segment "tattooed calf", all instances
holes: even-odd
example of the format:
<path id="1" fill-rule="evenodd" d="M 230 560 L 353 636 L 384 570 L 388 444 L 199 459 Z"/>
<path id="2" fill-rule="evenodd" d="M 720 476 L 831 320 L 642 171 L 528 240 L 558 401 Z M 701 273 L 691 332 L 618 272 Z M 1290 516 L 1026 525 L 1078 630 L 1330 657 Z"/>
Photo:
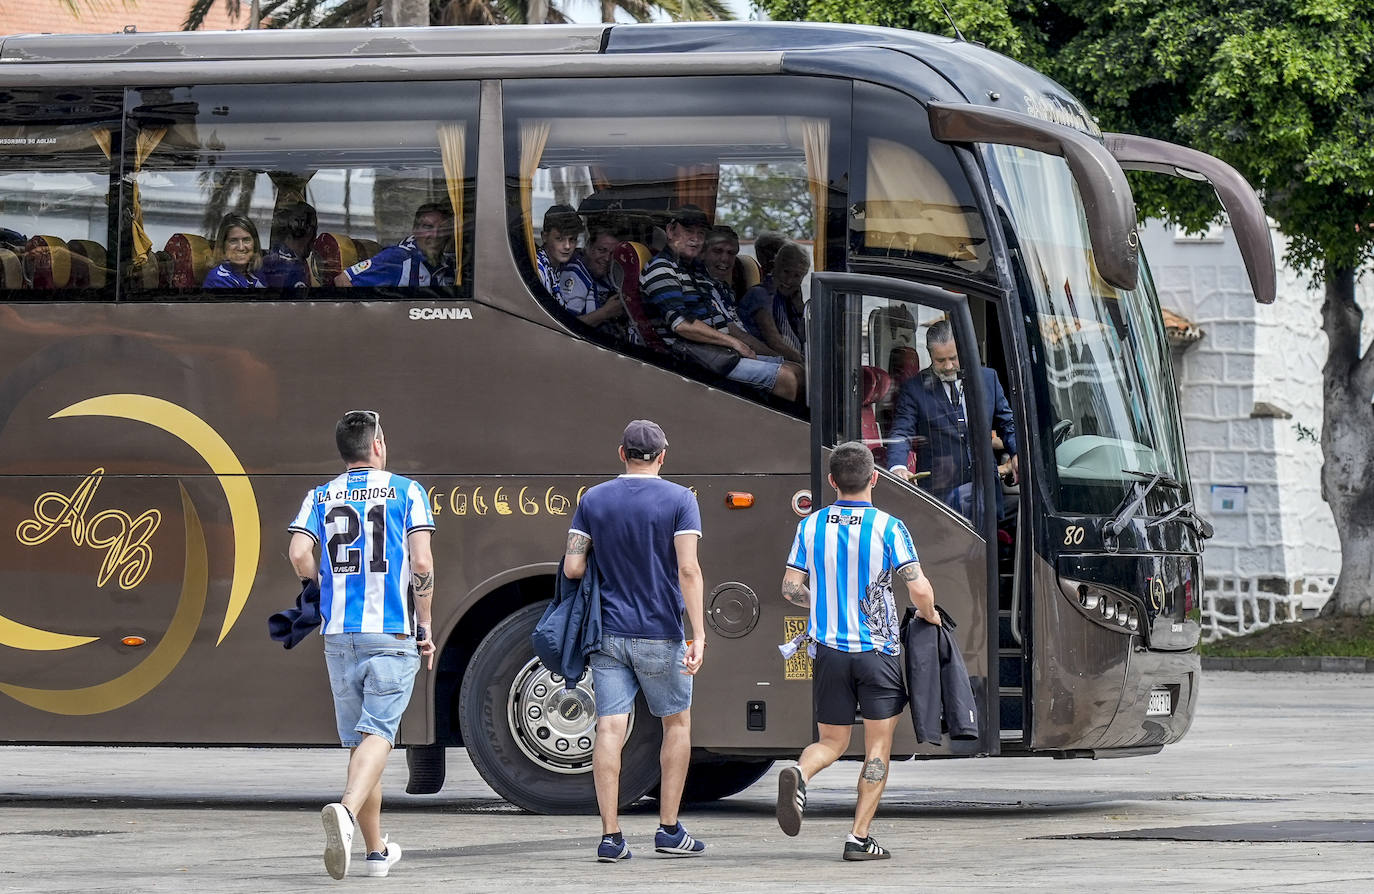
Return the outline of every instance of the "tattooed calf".
<path id="1" fill-rule="evenodd" d="M 861 780 L 872 784 L 877 784 L 884 781 L 888 772 L 886 764 L 882 759 L 875 757 L 865 762 L 861 775 Z"/>

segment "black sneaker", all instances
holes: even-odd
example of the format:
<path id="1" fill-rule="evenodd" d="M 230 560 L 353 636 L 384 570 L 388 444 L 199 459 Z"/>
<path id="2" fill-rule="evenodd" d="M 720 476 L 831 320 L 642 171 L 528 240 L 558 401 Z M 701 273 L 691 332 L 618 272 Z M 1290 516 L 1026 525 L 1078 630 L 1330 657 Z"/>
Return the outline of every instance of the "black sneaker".
<path id="1" fill-rule="evenodd" d="M 846 840 L 843 851 L 843 859 L 847 861 L 861 861 L 890 859 L 890 852 L 878 844 L 871 835 L 860 841 Z"/>
<path id="2" fill-rule="evenodd" d="M 806 802 L 806 786 L 799 769 L 795 766 L 783 769 L 778 778 L 778 792 L 776 810 L 777 821 L 782 831 L 789 836 L 797 836 L 800 830 Z"/>

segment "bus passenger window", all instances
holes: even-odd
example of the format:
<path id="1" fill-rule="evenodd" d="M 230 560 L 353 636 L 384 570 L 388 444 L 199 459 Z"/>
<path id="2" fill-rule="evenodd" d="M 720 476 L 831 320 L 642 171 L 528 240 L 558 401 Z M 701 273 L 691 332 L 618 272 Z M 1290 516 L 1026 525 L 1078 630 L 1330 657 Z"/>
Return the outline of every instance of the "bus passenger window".
<path id="1" fill-rule="evenodd" d="M 0 233 L 0 289 L 8 300 L 62 301 L 112 299 L 110 198 L 112 185 L 112 157 L 118 157 L 122 92 L 108 88 L 12 88 L 0 98 Z"/>
<path id="2" fill-rule="evenodd" d="M 844 184 L 848 178 L 850 85 L 828 79 L 735 76 L 511 81 L 504 86 L 511 247 L 533 296 L 573 332 L 692 377 L 803 414 L 806 278 L 811 270 L 844 269 Z M 769 239 L 790 251 L 784 298 L 756 257 Z M 569 231 L 583 230 L 576 252 L 566 258 Z M 605 254 L 610 254 L 609 275 L 600 274 Z M 549 208 L 565 223 L 550 224 Z"/>
<path id="3" fill-rule="evenodd" d="M 130 117 L 135 149 L 126 155 L 126 176 L 133 184 L 126 213 L 124 293 L 134 301 L 207 298 L 237 300 L 466 298 L 470 295 L 472 202 L 474 193 L 477 87 L 473 84 L 437 84 L 421 98 L 401 83 L 371 83 L 133 89 Z M 236 226 L 224 229 L 230 215 L 237 218 Z"/>

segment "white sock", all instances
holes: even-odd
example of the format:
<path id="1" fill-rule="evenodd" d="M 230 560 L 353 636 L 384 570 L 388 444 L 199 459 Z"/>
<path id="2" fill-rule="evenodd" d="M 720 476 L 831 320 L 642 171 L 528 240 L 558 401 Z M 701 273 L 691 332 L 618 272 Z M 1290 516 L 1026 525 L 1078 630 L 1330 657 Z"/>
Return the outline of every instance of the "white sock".
<path id="1" fill-rule="evenodd" d="M 860 844 L 864 844 L 866 841 L 866 839 L 862 839 L 855 836 L 855 835 L 851 833 L 847 835 L 847 842 L 851 843 Z"/>

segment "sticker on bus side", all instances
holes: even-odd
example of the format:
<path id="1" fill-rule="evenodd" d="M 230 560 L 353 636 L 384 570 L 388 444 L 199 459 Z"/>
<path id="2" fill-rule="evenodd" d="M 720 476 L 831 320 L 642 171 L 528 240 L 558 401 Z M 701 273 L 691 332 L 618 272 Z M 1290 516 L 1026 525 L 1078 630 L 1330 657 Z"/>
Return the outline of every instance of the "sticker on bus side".
<path id="1" fill-rule="evenodd" d="M 792 656 L 784 660 L 784 680 L 812 680 L 812 660 L 809 656 L 806 647 L 801 647 Z M 807 632 L 808 616 L 784 616 L 783 621 L 783 630 L 784 642 L 789 641 Z"/>

